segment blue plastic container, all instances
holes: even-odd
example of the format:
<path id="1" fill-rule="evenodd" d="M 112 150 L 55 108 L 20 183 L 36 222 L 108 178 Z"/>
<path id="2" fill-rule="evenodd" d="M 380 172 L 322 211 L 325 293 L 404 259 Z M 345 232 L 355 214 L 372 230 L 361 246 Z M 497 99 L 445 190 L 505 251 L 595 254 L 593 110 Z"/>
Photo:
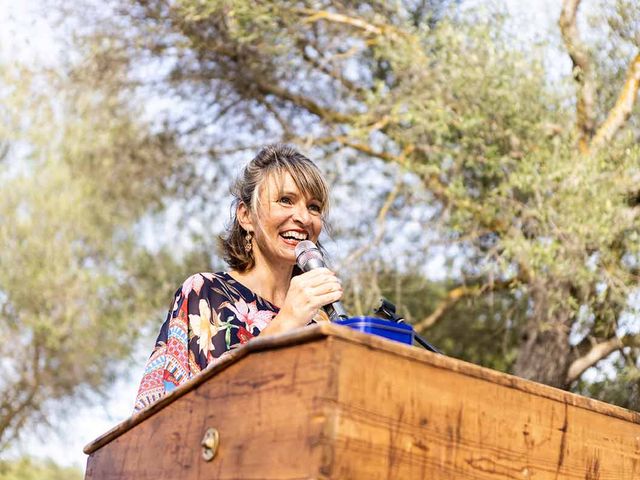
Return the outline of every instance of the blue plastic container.
<path id="1" fill-rule="evenodd" d="M 337 324 L 347 326 L 355 330 L 376 335 L 405 344 L 413 345 L 414 332 L 412 326 L 405 324 L 373 317 L 359 316 L 333 322 Z"/>

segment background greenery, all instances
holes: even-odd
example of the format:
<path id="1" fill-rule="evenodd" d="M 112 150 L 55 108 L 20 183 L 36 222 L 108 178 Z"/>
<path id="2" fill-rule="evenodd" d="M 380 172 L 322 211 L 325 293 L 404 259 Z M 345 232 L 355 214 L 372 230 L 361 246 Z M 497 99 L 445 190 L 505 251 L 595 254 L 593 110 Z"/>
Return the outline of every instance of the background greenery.
<path id="1" fill-rule="evenodd" d="M 139 343 L 156 330 L 171 292 L 190 272 L 221 268 L 214 242 L 228 217 L 228 183 L 263 143 L 292 142 L 317 161 L 334 187 L 330 235 L 326 241 L 347 288 L 345 302 L 352 314 L 366 314 L 382 294 L 396 303 L 417 329 L 449 355 L 635 409 L 640 407 L 638 366 L 639 168 L 637 91 L 640 74 L 640 16 L 632 1 L 563 1 L 561 14 L 543 35 L 522 36 L 501 2 L 432 0 L 380 1 L 118 1 L 106 5 L 50 3 L 66 49 L 56 67 L 40 68 L 18 62 L 3 62 L 0 71 L 0 219 L 0 323 L 9 341 L 0 343 L 4 377 L 0 387 L 0 451 L 9 447 L 25 430 L 61 415 L 92 392 L 105 392 L 126 367 Z M 49 467 L 24 461 L 3 468 L 14 478 L 32 478 L 18 472 Z"/>
<path id="2" fill-rule="evenodd" d="M 82 480 L 85 476 L 80 469 L 72 467 L 63 467 L 59 466 L 52 460 L 36 460 L 25 457 L 12 462 L 0 461 L 0 479 L 5 480 Z"/>

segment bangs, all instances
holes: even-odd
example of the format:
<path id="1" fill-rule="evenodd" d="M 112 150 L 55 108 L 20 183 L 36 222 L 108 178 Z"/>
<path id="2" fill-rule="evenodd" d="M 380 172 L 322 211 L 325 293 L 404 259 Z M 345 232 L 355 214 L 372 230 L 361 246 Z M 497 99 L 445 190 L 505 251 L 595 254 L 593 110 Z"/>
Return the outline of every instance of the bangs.
<path id="1" fill-rule="evenodd" d="M 324 214 L 328 209 L 328 202 L 329 198 L 327 185 L 320 173 L 314 165 L 310 164 L 294 163 L 285 166 L 284 170 L 290 174 L 299 190 L 304 195 L 312 198 L 320 202 Z M 282 186 L 282 170 L 279 174 L 279 182 Z"/>
<path id="2" fill-rule="evenodd" d="M 299 191 L 305 196 L 315 199 L 320 203 L 323 215 L 327 214 L 329 207 L 329 190 L 327 185 L 316 166 L 309 162 L 279 162 L 273 164 L 269 171 L 263 180 L 260 190 L 263 188 L 269 189 L 269 179 L 273 178 L 280 194 L 282 193 L 285 173 L 289 173 Z M 259 195 L 256 195 L 256 207 L 260 202 Z M 267 194 L 271 193 L 267 190 Z"/>

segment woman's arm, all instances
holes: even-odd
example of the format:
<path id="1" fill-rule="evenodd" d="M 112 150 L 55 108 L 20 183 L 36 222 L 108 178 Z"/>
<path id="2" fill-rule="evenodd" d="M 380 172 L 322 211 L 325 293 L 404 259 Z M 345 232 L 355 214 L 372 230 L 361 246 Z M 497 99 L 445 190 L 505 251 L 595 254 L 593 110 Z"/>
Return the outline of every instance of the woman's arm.
<path id="1" fill-rule="evenodd" d="M 317 268 L 293 277 L 283 304 L 278 314 L 264 330 L 261 335 L 268 335 L 280 333 L 306 325 L 310 322 L 320 308 L 341 299 L 343 291 L 340 281 L 333 272 L 325 268 Z"/>

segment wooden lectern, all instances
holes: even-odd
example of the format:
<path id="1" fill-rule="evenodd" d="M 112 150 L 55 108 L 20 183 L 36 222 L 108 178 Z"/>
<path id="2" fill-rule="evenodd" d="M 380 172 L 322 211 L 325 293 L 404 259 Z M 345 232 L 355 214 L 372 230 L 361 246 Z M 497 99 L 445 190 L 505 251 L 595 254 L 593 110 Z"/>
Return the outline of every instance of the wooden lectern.
<path id="1" fill-rule="evenodd" d="M 539 480 L 640 480 L 640 414 L 450 358 L 330 324 L 321 324 L 273 337 L 256 338 L 146 410 L 125 421 L 87 446 L 86 480 L 318 479 Z M 208 448 L 203 450 L 202 441 L 208 431 Z M 210 440 L 219 434 L 217 448 Z M 202 454 L 214 457 L 206 462 Z"/>

